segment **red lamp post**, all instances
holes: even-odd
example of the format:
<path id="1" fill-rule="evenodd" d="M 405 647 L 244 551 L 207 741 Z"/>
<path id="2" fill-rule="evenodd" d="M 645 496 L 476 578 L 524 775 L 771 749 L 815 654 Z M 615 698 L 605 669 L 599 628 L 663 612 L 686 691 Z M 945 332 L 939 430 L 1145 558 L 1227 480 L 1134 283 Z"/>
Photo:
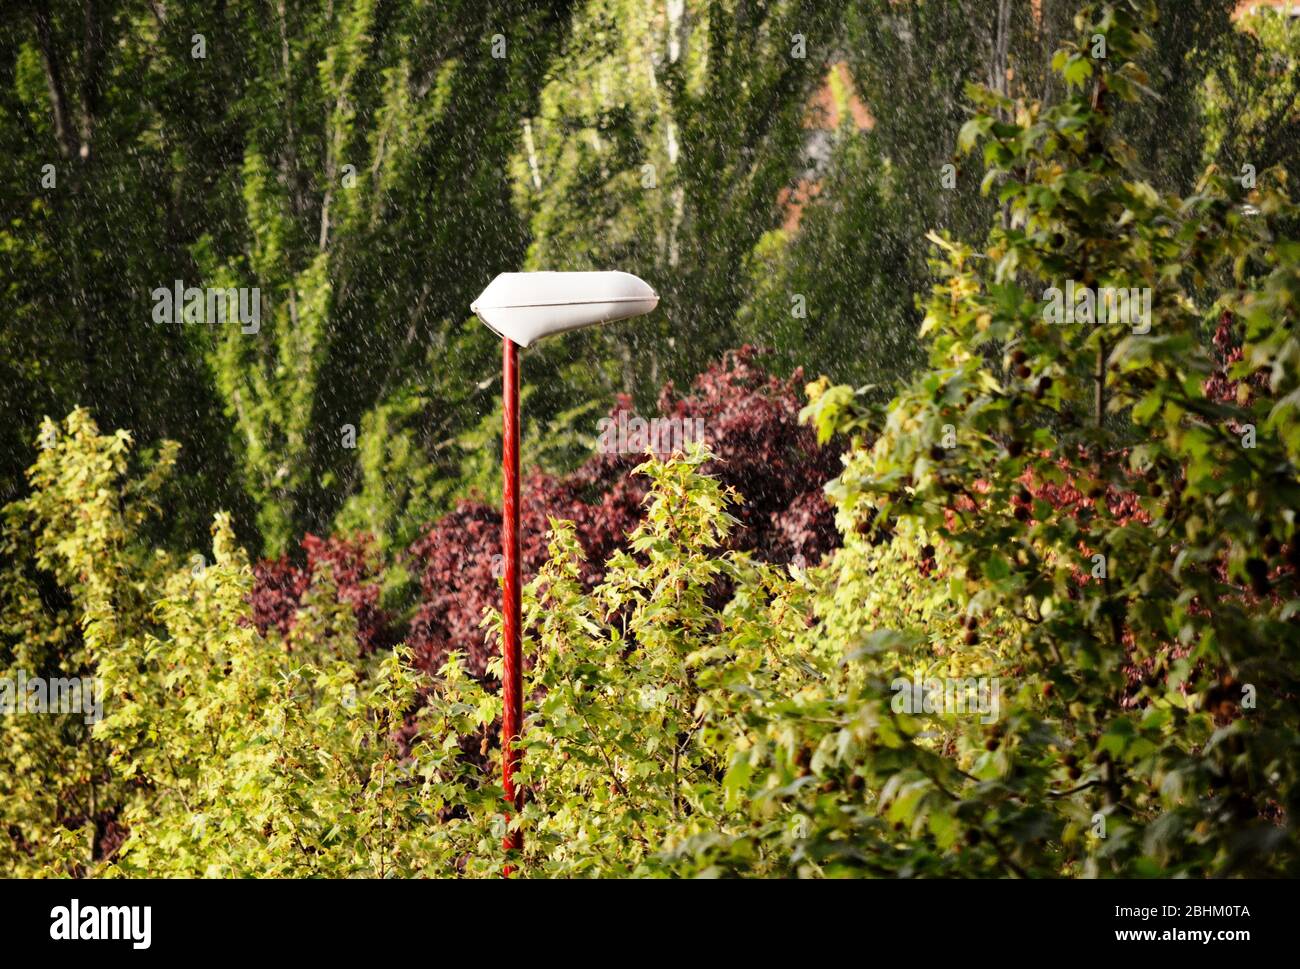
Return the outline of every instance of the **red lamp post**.
<path id="1" fill-rule="evenodd" d="M 472 311 L 503 340 L 503 550 L 505 562 L 502 608 L 502 647 L 503 653 L 502 780 L 508 817 L 523 810 L 523 793 L 513 780 L 520 759 L 516 743 L 523 731 L 522 702 L 520 518 L 519 429 L 519 349 L 549 335 L 648 313 L 658 305 L 658 296 L 650 286 L 635 276 L 620 272 L 542 273 L 506 273 L 498 275 L 471 306 Z M 508 854 L 517 855 L 523 848 L 522 832 L 518 829 L 507 832 L 502 845 Z M 503 871 L 508 877 L 515 869 L 508 865 Z"/>
<path id="2" fill-rule="evenodd" d="M 520 565 L 519 406 L 519 347 L 508 337 L 503 337 L 503 511 L 502 534 L 505 563 L 502 599 L 503 701 L 502 736 L 502 779 L 506 801 L 517 811 L 522 810 L 522 790 L 515 787 L 514 775 L 519 755 L 513 740 L 522 734 L 521 585 Z M 522 832 L 517 829 L 506 833 L 502 847 L 508 852 L 518 852 L 522 847 Z M 505 874 L 510 875 L 513 869 L 506 867 Z"/>

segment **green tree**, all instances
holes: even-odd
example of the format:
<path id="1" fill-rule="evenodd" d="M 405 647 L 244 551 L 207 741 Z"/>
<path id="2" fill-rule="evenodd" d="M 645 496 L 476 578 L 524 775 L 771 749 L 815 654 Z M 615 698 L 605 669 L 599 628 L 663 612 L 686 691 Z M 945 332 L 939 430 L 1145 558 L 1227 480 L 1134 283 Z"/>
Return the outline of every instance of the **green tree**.
<path id="1" fill-rule="evenodd" d="M 567 69 L 543 89 L 536 115 L 525 119 L 523 146 L 514 164 L 516 195 L 530 225 L 529 268 L 572 270 L 617 267 L 641 274 L 661 293 L 661 312 L 635 326 L 584 336 L 583 357 L 612 358 L 617 370 L 572 376 L 579 387 L 609 391 L 616 375 L 622 388 L 647 401 L 666 379 L 688 379 L 735 342 L 734 318 L 746 291 L 745 263 L 756 242 L 780 220 L 779 195 L 797 173 L 807 134 L 804 125 L 811 95 L 837 38 L 829 4 L 804 0 L 765 4 L 672 1 L 665 6 L 600 0 L 581 7 L 563 53 Z"/>
<path id="2" fill-rule="evenodd" d="M 1296 151 L 1300 128 L 1300 26 L 1295 19 L 1271 8 L 1262 8 L 1243 18 L 1231 44 L 1219 52 L 1202 87 L 1207 161 L 1216 161 L 1225 172 L 1250 180 L 1269 168 L 1284 167 L 1292 181 L 1300 176 L 1300 151 Z"/>
<path id="3" fill-rule="evenodd" d="M 880 144 L 874 137 L 842 129 L 825 178 L 818 185 L 819 195 L 804 211 L 797 231 L 773 230 L 756 248 L 750 263 L 751 283 L 750 298 L 738 317 L 737 328 L 744 341 L 774 349 L 777 368 L 803 367 L 806 371 L 883 387 L 885 395 L 895 380 L 911 372 L 921 359 L 915 334 L 920 320 L 913 291 L 900 281 L 911 279 L 915 272 L 914 228 L 898 218 L 902 202 L 894 195 L 899 184 L 892 165 L 880 155 Z"/>
<path id="4" fill-rule="evenodd" d="M 259 505 L 260 530 L 271 550 L 280 551 L 303 530 L 325 528 L 363 472 L 345 441 L 345 425 L 362 434 L 398 415 L 438 423 L 449 438 L 472 427 L 485 388 L 466 376 L 493 373 L 492 340 L 479 328 L 464 328 L 468 305 L 495 269 L 506 269 L 523 257 L 524 229 L 513 216 L 501 173 L 565 17 L 565 4 L 441 5 L 415 2 L 399 9 L 361 1 L 318 13 L 277 11 L 280 43 L 259 45 L 258 94 L 249 101 L 241 180 L 247 235 L 236 252 L 212 251 L 211 277 L 261 286 L 269 317 L 257 335 L 225 327 L 213 353 L 218 385 L 233 419 L 246 486 Z M 269 125 L 260 99 L 282 94 L 286 102 Z M 446 476 L 456 465 L 430 447 L 426 459 Z M 260 29 L 259 16 L 250 10 L 246 29 Z M 400 401 L 424 400 L 416 413 Z M 388 416 L 366 417 L 376 407 Z"/>
<path id="5" fill-rule="evenodd" d="M 834 148 L 815 183 L 817 190 L 796 231 L 773 230 L 755 254 L 751 294 L 742 318 L 744 338 L 775 345 L 790 362 L 833 377 L 886 386 L 909 374 L 921 358 L 914 336 L 923 316 L 912 299 L 931 282 L 924 249 L 914 243 L 931 230 L 945 230 L 960 238 L 978 237 L 997 205 L 980 193 L 980 172 L 954 153 L 957 133 L 971 112 L 964 86 L 974 81 L 1007 96 L 1047 105 L 1060 101 L 1065 89 L 1050 69 L 1051 54 L 1071 31 L 1076 4 L 1050 0 L 1034 5 L 997 0 L 898 3 L 873 0 L 847 10 L 843 30 L 848 79 L 872 116 L 867 132 L 847 124 L 832 135 Z M 1139 57 L 1154 97 L 1117 108 L 1117 123 L 1135 150 L 1138 167 L 1156 188 L 1189 193 L 1209 134 L 1199 89 L 1213 68 L 1232 51 L 1258 49 L 1252 39 L 1231 29 L 1229 0 L 1200 0 L 1168 9 L 1153 27 L 1154 44 Z M 1285 99 L 1237 86 L 1235 105 L 1222 114 L 1237 119 L 1251 105 L 1273 102 L 1279 110 Z M 1243 63 L 1233 71 L 1240 78 L 1262 76 L 1263 63 Z M 1103 47 L 1090 38 L 1089 55 L 1106 56 Z M 1271 153 L 1259 170 L 1279 160 Z"/>
<path id="6" fill-rule="evenodd" d="M 492 340 L 466 322 L 469 303 L 494 272 L 519 265 L 528 239 L 503 174 L 569 16 L 567 2 L 378 3 L 368 0 L 314 7 L 275 0 L 232 6 L 194 2 L 90 4 L 62 1 L 9 5 L 0 16 L 0 140 L 10 158 L 0 195 L 0 255 L 8 312 L 0 337 L 6 401 L 14 412 L 0 469 L 7 498 L 21 491 L 22 428 L 81 403 L 111 424 L 184 443 L 179 471 L 189 501 L 159 525 L 182 547 L 204 537 L 207 507 L 230 507 L 242 538 L 276 551 L 307 528 L 324 529 L 361 478 L 355 451 L 341 444 L 344 424 L 361 430 L 370 409 L 418 396 L 428 401 L 421 418 L 436 420 L 452 439 L 476 426 L 496 363 Z M 255 328 L 194 313 L 182 323 L 154 323 L 155 292 L 181 279 L 187 287 L 258 287 L 260 319 Z M 430 452 L 437 475 L 452 476 L 461 450 Z M 496 34 L 510 38 L 506 57 L 492 56 Z"/>
<path id="7" fill-rule="evenodd" d="M 10 418 L 0 430 L 0 494 L 9 500 L 21 492 L 30 429 L 46 414 L 64 414 L 83 403 L 116 426 L 133 426 L 149 440 L 172 438 L 188 444 L 177 471 L 197 506 L 218 501 L 243 513 L 218 401 L 203 359 L 203 344 L 192 329 L 153 325 L 150 295 L 156 287 L 194 276 L 183 246 L 195 223 L 218 224 L 230 196 L 208 178 L 212 165 L 225 156 L 229 127 L 220 106 L 222 93 L 195 82 L 179 97 L 161 75 L 164 63 L 177 63 L 157 48 L 156 5 L 56 2 L 9 3 L 0 14 L 0 140 L 7 162 L 0 174 L 0 283 L 5 311 L 0 331 L 0 394 Z M 203 517 L 186 504 L 155 526 L 181 541 L 198 539 L 205 529 Z M 159 106 L 172 104 L 182 131 L 162 122 Z M 208 163 L 203 173 L 180 161 L 191 152 Z M 166 5 L 179 15 L 181 4 Z"/>
<path id="8" fill-rule="evenodd" d="M 1079 40 L 1058 52 L 1053 63 L 1071 94 L 1047 110 L 985 91 L 986 110 L 966 125 L 963 145 L 983 141 L 989 177 L 1009 215 L 980 250 L 935 237 L 944 252 L 924 327 L 931 340 L 931 365 L 891 405 L 872 445 L 851 460 L 837 488 L 846 524 L 921 534 L 935 548 L 957 609 L 1003 623 L 998 639 L 1016 663 L 1018 692 L 985 757 L 977 741 L 958 757 L 959 774 L 908 773 L 917 785 L 898 820 L 915 821 L 939 809 L 994 836 L 979 849 L 999 871 L 1121 874 L 1294 871 L 1295 831 L 1271 820 L 1272 805 L 1294 803 L 1296 727 L 1289 704 L 1297 639 L 1289 617 L 1295 574 L 1281 559 L 1282 541 L 1295 544 L 1289 512 L 1297 482 L 1290 397 L 1296 384 L 1292 324 L 1297 247 L 1278 230 L 1293 210 L 1271 183 L 1251 194 L 1211 170 L 1188 200 L 1161 194 L 1132 172 L 1132 153 L 1119 137 L 1115 106 L 1138 98 L 1146 85 L 1137 56 L 1152 43 L 1136 2 L 1089 6 L 1079 19 Z M 1148 328 L 1117 318 L 1054 325 L 1045 315 L 1046 291 L 1071 279 L 1081 286 L 1144 286 L 1153 290 Z M 1208 398 L 1203 388 L 1215 362 L 1198 335 L 1204 321 L 1226 310 L 1244 322 L 1245 358 L 1232 375 L 1265 374 L 1258 397 L 1232 406 Z M 1086 497 L 1078 514 L 1062 514 L 1025 484 L 1074 486 Z M 824 394 L 817 408 L 830 429 L 852 394 Z M 1233 286 L 1200 299 L 1214 273 L 1227 270 Z M 1088 44 L 1096 31 L 1107 37 L 1109 59 L 1091 59 Z M 1119 514 L 1114 496 L 1132 493 L 1140 513 Z M 1086 834 L 1100 816 L 1104 840 Z"/>
<path id="9" fill-rule="evenodd" d="M 123 431 L 102 435 L 84 411 L 75 411 L 62 426 L 44 425 L 40 455 L 29 472 L 31 494 L 4 507 L 0 583 L 0 680 L 11 686 L 20 678 L 91 677 L 98 683 L 102 719 L 53 710 L 7 709 L 0 758 L 0 871 L 9 876 L 60 875 L 227 877 L 446 875 L 454 863 L 446 833 L 432 823 L 441 804 L 391 740 L 415 702 L 415 675 L 401 649 L 360 663 L 355 658 L 355 620 L 326 570 L 314 578 L 298 622 L 285 639 L 264 640 L 250 623 L 251 569 L 224 513 L 213 520 L 211 553 L 181 559 L 149 546 L 142 526 L 160 511 L 158 496 L 176 461 L 176 445 L 164 445 L 159 461 L 133 462 L 131 436 Z M 457 803 L 473 803 L 470 790 Z"/>

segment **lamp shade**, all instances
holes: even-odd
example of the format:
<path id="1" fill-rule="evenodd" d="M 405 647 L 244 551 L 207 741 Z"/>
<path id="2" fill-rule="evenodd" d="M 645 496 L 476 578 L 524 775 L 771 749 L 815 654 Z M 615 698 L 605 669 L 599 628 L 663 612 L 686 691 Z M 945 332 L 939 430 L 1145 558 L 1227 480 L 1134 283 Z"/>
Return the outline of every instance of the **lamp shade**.
<path id="1" fill-rule="evenodd" d="M 632 317 L 651 312 L 660 299 L 650 286 L 635 275 L 618 271 L 597 272 L 551 272 L 503 273 L 497 276 L 471 305 L 471 310 L 493 331 L 524 348 L 547 336 L 593 325 Z"/>

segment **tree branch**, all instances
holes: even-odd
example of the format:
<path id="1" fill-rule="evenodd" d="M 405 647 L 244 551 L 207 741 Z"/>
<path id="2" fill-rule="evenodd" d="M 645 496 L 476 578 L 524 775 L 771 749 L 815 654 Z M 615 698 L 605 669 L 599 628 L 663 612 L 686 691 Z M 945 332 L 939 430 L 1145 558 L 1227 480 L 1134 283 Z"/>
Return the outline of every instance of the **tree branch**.
<path id="1" fill-rule="evenodd" d="M 43 60 L 52 107 L 54 132 L 60 152 L 64 158 L 73 158 L 77 153 L 77 147 L 68 123 L 69 109 L 60 62 L 54 44 L 50 11 L 42 5 L 33 4 L 32 15 Z"/>

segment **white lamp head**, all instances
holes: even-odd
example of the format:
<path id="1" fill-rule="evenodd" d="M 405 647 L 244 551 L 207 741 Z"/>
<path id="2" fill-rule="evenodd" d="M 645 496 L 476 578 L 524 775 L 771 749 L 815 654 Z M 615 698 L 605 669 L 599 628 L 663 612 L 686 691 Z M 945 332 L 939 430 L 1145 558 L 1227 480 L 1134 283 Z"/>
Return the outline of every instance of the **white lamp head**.
<path id="1" fill-rule="evenodd" d="M 599 272 L 553 272 L 503 273 L 497 276 L 471 305 L 471 310 L 493 331 L 525 348 L 543 337 L 592 325 L 641 315 L 652 311 L 658 304 L 658 296 L 650 286 L 635 275 L 617 271 Z"/>

